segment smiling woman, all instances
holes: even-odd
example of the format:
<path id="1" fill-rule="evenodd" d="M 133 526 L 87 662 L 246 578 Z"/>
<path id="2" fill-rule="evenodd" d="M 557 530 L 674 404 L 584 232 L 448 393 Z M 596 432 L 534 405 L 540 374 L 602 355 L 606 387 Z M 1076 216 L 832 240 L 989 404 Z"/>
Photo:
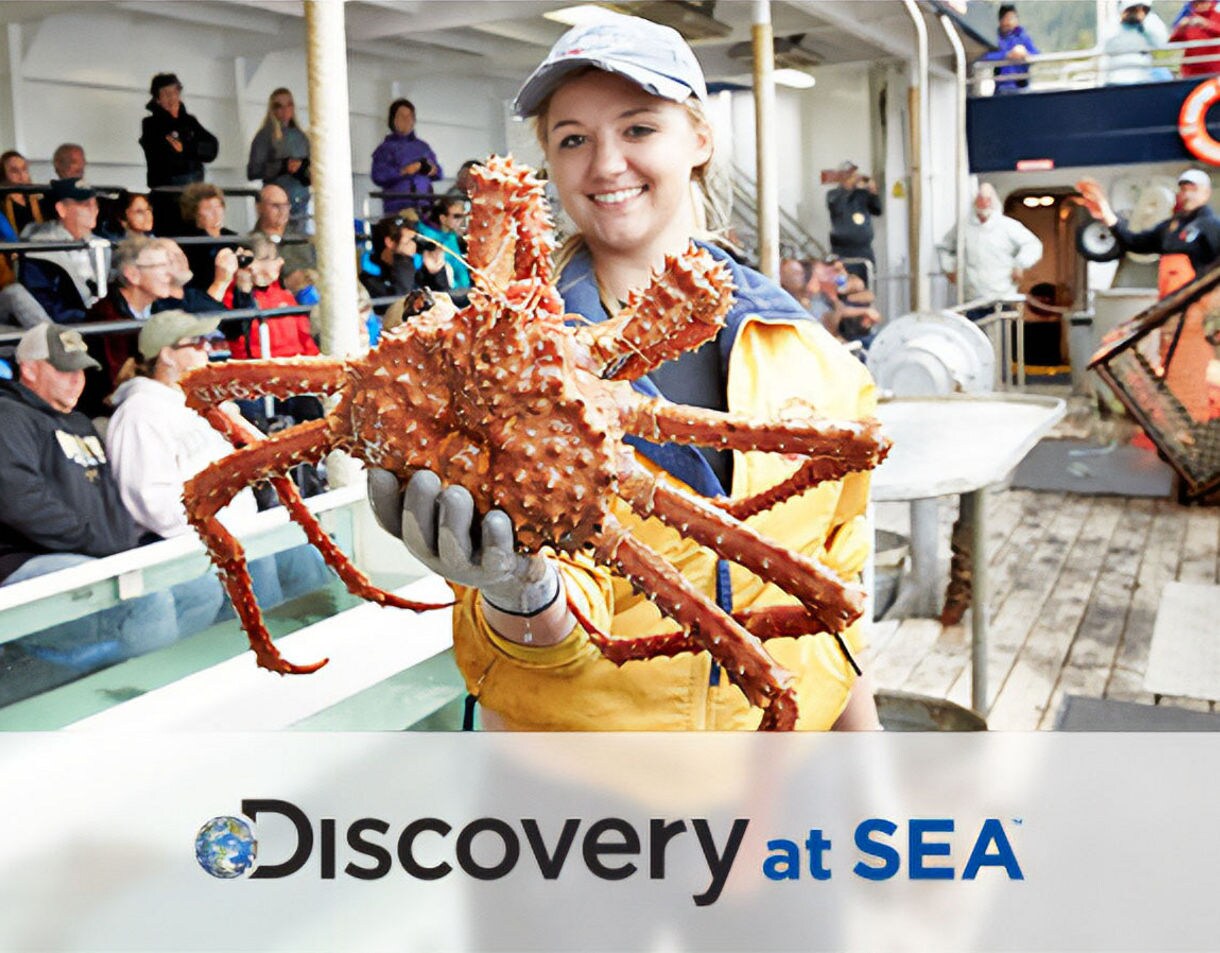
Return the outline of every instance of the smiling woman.
<path id="1" fill-rule="evenodd" d="M 563 730 L 716 730 L 758 727 L 760 715 L 706 651 L 617 665 L 604 658 L 569 610 L 569 599 L 588 608 L 587 618 L 615 638 L 629 639 L 673 628 L 652 601 L 611 570 L 579 558 L 518 555 L 516 567 L 502 568 L 480 549 L 505 514 L 495 510 L 474 526 L 471 498 L 462 487 L 442 488 L 432 474 L 418 474 L 402 496 L 396 478 L 377 472 L 370 484 L 374 506 L 385 525 L 401 526 L 404 542 L 426 563 L 456 581 L 455 656 L 488 727 Z M 695 55 L 676 31 L 634 17 L 614 16 L 607 22 L 567 32 L 517 94 L 516 112 L 534 118 L 558 198 L 580 231 L 559 254 L 557 286 L 566 312 L 594 324 L 614 317 L 663 270 L 667 257 L 686 257 L 700 232 L 697 195 L 713 151 L 713 133 L 703 113 L 707 87 Z M 725 325 L 716 338 L 634 382 L 637 391 L 673 402 L 761 417 L 787 410 L 849 420 L 870 416 L 876 397 L 865 368 L 784 292 L 713 245 L 703 245 L 727 269 L 736 291 Z M 846 581 L 857 577 L 868 557 L 868 474 L 854 473 L 841 480 L 827 481 L 748 521 L 758 533 L 824 563 Z M 831 639 L 811 622 L 808 636 L 770 640 L 765 649 L 790 676 L 802 729 L 878 727 L 869 684 L 856 676 Z M 707 497 L 748 497 L 787 481 L 799 464 L 773 454 L 735 453 L 631 439 L 644 465 Z M 698 545 L 618 507 L 613 514 L 643 544 L 663 556 L 709 602 L 730 613 L 784 604 L 791 598 Z M 853 650 L 862 644 L 855 625 L 843 633 Z"/>

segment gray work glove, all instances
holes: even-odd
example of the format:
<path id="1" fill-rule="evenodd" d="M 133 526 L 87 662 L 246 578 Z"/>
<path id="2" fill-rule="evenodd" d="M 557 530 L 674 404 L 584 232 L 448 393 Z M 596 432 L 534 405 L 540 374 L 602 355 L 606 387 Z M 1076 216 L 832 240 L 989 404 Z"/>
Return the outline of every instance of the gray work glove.
<path id="1" fill-rule="evenodd" d="M 476 528 L 474 521 L 474 502 L 469 492 L 459 485 L 444 487 L 436 473 L 424 469 L 414 474 L 403 492 L 395 473 L 372 467 L 368 473 L 368 496 L 375 516 L 382 528 L 401 539 L 412 554 L 434 572 L 455 583 L 480 590 L 485 601 L 499 610 L 516 615 L 531 616 L 550 606 L 559 596 L 562 588 L 557 569 L 544 557 L 516 553 L 514 528 L 506 512 L 497 508 L 487 513 Z"/>

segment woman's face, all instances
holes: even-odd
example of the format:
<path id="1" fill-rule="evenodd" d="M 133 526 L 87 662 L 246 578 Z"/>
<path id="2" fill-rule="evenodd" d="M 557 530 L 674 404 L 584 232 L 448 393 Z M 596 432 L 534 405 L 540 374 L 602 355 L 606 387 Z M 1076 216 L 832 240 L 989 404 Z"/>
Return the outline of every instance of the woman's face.
<path id="1" fill-rule="evenodd" d="M 6 160 L 3 170 L 5 181 L 12 184 L 30 184 L 31 180 L 27 161 L 21 155 L 15 155 Z"/>
<path id="2" fill-rule="evenodd" d="M 404 106 L 400 106 L 395 112 L 393 122 L 395 132 L 402 135 L 410 134 L 413 130 L 415 125 L 415 113 L 410 107 Z"/>
<path id="3" fill-rule="evenodd" d="M 138 234 L 144 234 L 151 231 L 153 226 L 153 214 L 150 204 L 143 196 L 135 197 L 126 210 L 123 217 L 123 223 L 128 231 Z"/>
<path id="4" fill-rule="evenodd" d="M 286 124 L 294 119 L 295 108 L 292 96 L 282 94 L 277 96 L 272 100 L 271 109 L 276 120 L 282 124 Z"/>
<path id="5" fill-rule="evenodd" d="M 181 88 L 176 85 L 171 85 L 160 88 L 156 96 L 156 101 L 161 107 L 172 115 L 177 117 L 181 101 Z"/>
<path id="6" fill-rule="evenodd" d="M 225 205 L 222 199 L 215 197 L 209 197 L 200 201 L 198 205 L 195 218 L 197 227 L 210 234 L 218 234 L 223 224 L 224 219 Z"/>
<path id="7" fill-rule="evenodd" d="M 545 119 L 548 166 L 565 210 L 577 224 L 594 255 L 602 251 L 655 258 L 658 253 L 669 252 L 689 238 L 694 225 L 690 186 L 692 171 L 710 158 L 712 147 L 710 131 L 696 126 L 685 106 L 650 95 L 628 80 L 602 71 L 590 71 L 564 84 L 552 97 Z"/>

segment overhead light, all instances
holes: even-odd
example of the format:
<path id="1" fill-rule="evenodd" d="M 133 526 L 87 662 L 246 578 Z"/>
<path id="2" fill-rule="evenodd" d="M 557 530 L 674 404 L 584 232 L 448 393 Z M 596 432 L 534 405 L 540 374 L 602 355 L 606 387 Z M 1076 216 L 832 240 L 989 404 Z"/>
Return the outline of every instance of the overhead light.
<path id="1" fill-rule="evenodd" d="M 795 35 L 775 37 L 773 41 L 774 61 L 776 69 L 797 69 L 802 70 L 820 65 L 823 61 L 822 56 L 803 45 L 804 33 Z M 746 61 L 754 60 L 754 49 L 752 41 L 745 41 L 731 45 L 726 53 L 730 58 Z"/>
<path id="2" fill-rule="evenodd" d="M 618 0 L 615 4 L 622 11 L 674 28 L 687 40 L 693 42 L 702 40 L 719 39 L 729 36 L 732 31 L 732 26 L 714 18 L 716 0 Z"/>
<path id="3" fill-rule="evenodd" d="M 813 87 L 816 82 L 815 76 L 800 70 L 789 68 L 784 68 L 773 71 L 773 79 L 776 84 L 797 89 L 807 89 Z"/>
<path id="4" fill-rule="evenodd" d="M 607 21 L 615 16 L 614 12 L 602 6 L 595 4 L 581 4 L 542 13 L 544 18 L 571 26 L 583 26 L 595 23 Z"/>

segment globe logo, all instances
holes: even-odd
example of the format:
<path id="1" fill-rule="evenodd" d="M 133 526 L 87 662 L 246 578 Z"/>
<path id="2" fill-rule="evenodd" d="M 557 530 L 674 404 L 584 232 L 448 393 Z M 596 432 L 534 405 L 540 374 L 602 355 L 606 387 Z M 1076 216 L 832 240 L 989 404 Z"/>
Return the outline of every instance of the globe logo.
<path id="1" fill-rule="evenodd" d="M 209 820 L 199 829 L 195 841 L 195 855 L 200 866 L 213 877 L 224 879 L 242 878 L 254 865 L 257 852 L 257 842 L 248 821 L 232 816 L 218 816 Z"/>

